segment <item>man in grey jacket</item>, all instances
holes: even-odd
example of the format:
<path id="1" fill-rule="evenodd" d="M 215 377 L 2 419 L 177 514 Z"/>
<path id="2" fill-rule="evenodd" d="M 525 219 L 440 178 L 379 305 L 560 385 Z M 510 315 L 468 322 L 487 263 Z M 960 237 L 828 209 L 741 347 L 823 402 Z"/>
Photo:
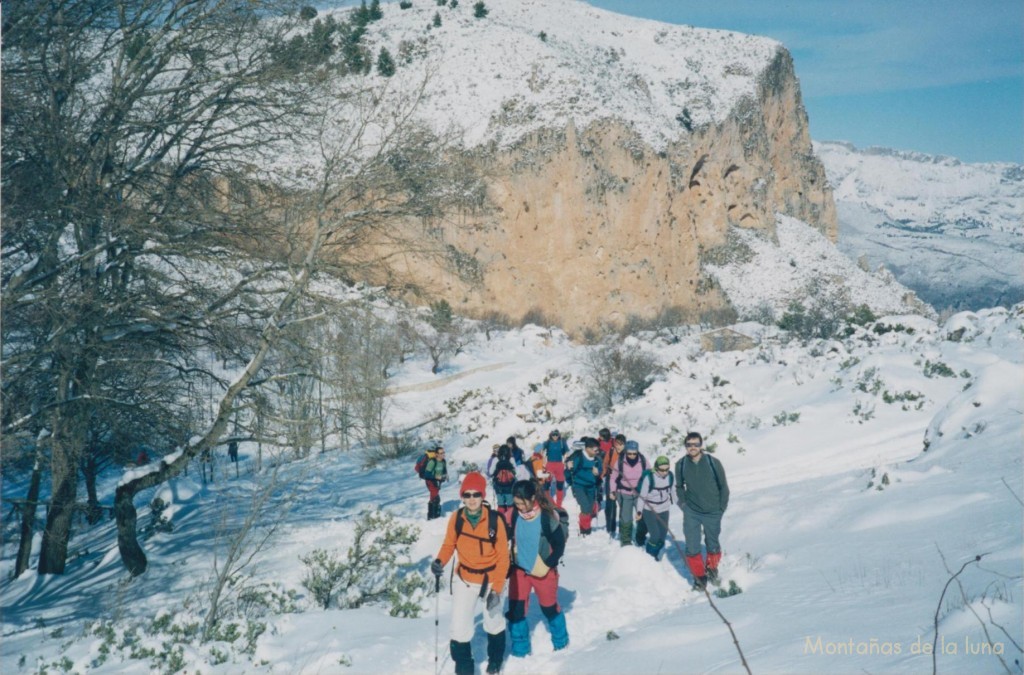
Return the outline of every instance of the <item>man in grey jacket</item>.
<path id="1" fill-rule="evenodd" d="M 686 455 L 677 461 L 675 468 L 676 488 L 679 505 L 683 512 L 683 527 L 686 546 L 686 561 L 694 580 L 693 586 L 697 590 L 703 590 L 709 581 L 716 584 L 719 580 L 718 567 L 722 553 L 719 539 L 722 517 L 728 505 L 729 490 L 723 465 L 718 459 L 703 452 L 703 438 L 698 432 L 689 432 L 684 440 Z M 701 533 L 702 529 L 706 548 L 706 563 L 701 554 Z"/>

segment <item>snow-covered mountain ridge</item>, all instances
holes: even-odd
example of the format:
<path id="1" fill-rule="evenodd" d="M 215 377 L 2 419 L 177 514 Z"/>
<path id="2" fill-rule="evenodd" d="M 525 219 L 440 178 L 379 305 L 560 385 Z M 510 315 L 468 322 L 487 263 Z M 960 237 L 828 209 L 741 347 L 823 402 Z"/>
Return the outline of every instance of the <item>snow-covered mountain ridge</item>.
<path id="1" fill-rule="evenodd" d="M 424 75 L 420 64 L 429 62 L 431 74 L 419 113 L 439 126 L 454 122 L 465 130 L 464 141 L 471 146 L 492 142 L 507 148 L 528 133 L 547 128 L 564 128 L 566 119 L 573 119 L 578 129 L 607 118 L 623 119 L 649 146 L 662 151 L 686 132 L 684 124 L 696 127 L 722 122 L 744 98 L 753 99 L 757 80 L 782 46 L 773 40 L 732 32 L 673 25 L 616 14 L 573 0 L 503 0 L 487 4 L 488 16 L 475 19 L 471 2 L 443 8 L 429 2 L 417 2 L 403 11 L 395 4 L 387 4 L 383 19 L 370 25 L 369 37 L 376 47 L 387 46 L 402 65 L 406 55 L 412 63 L 398 69 L 395 79 L 416 81 Z M 432 26 L 435 13 L 440 17 L 441 26 Z"/>
<path id="2" fill-rule="evenodd" d="M 396 274 L 426 297 L 445 297 L 459 312 L 476 317 L 495 310 L 515 320 L 539 310 L 576 335 L 606 322 L 622 324 L 630 315 L 651 318 L 669 308 L 679 308 L 695 319 L 729 314 L 728 301 L 704 271 L 702 254 L 726 243 L 733 228 L 762 231 L 773 238 L 778 214 L 799 219 L 834 240 L 837 219 L 822 165 L 813 155 L 793 59 L 781 44 L 764 38 L 635 19 L 603 11 L 577 1 L 506 0 L 478 19 L 472 6 L 417 3 L 405 10 L 387 4 L 382 18 L 367 25 L 366 44 L 369 55 L 386 48 L 398 64 L 393 77 L 372 73 L 366 80 L 381 87 L 381 100 L 418 101 L 409 118 L 440 132 L 458 131 L 486 169 L 486 189 L 479 203 L 430 224 L 430 231 L 473 275 L 465 278 L 429 259 L 416 259 Z"/>
<path id="3" fill-rule="evenodd" d="M 1024 166 L 1008 163 L 963 163 L 953 158 L 875 148 L 860 150 L 846 143 L 816 142 L 813 147 L 825 166 L 832 187 L 840 223 L 838 247 L 855 260 L 863 256 L 872 269 L 883 263 L 901 283 L 916 291 L 921 298 L 939 309 L 949 307 L 974 309 L 996 305 L 1010 306 L 1024 298 Z"/>

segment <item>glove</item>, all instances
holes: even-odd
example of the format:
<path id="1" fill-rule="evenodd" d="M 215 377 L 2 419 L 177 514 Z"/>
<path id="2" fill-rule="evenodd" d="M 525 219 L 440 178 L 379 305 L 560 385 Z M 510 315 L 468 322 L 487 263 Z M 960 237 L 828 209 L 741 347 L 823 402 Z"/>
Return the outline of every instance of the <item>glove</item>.
<path id="1" fill-rule="evenodd" d="M 501 597 L 500 593 L 496 593 L 493 589 L 489 590 L 485 600 L 487 609 L 492 612 L 501 602 Z"/>
<path id="2" fill-rule="evenodd" d="M 435 559 L 431 564 L 430 569 L 435 577 L 439 577 L 443 575 L 444 570 L 444 566 L 440 560 L 441 559 Z"/>

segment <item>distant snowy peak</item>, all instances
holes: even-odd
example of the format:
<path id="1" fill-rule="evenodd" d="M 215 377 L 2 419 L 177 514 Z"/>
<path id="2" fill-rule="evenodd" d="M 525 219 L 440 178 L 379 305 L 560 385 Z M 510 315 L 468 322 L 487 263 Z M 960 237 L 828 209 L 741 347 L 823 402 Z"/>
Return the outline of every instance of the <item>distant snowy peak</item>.
<path id="1" fill-rule="evenodd" d="M 839 249 L 854 258 L 864 257 L 869 266 L 886 265 L 899 280 L 936 308 L 977 309 L 999 305 L 1009 306 L 1024 299 L 1024 166 L 1010 163 L 965 163 L 953 158 L 875 148 L 861 151 L 846 143 L 816 142 L 813 149 L 824 165 L 833 193 L 839 218 Z"/>
<path id="2" fill-rule="evenodd" d="M 1024 167 L 1010 163 L 967 164 L 954 158 L 878 148 L 861 151 L 846 143 L 814 142 L 814 150 L 823 162 L 837 202 L 859 202 L 877 209 L 894 222 L 913 227 L 925 227 L 938 224 L 952 225 L 958 221 L 970 221 L 972 229 L 980 225 L 995 230 L 1018 233 L 1024 230 Z"/>
<path id="3" fill-rule="evenodd" d="M 758 78 L 782 46 L 773 40 L 738 33 L 667 24 L 619 15 L 573 0 L 504 0 L 487 3 L 488 16 L 476 19 L 472 2 L 465 0 L 454 8 L 420 0 L 404 11 L 395 3 L 386 5 L 383 19 L 370 25 L 368 37 L 375 50 L 386 46 L 400 64 L 395 79 L 402 89 L 416 85 L 427 67 L 432 70 L 420 115 L 442 128 L 454 123 L 465 128 L 465 141 L 469 147 L 492 142 L 507 148 L 530 132 L 549 127 L 562 128 L 570 118 L 579 129 L 599 120 L 613 118 L 626 122 L 654 148 L 661 149 L 691 128 L 724 120 L 742 99 L 755 96 Z M 434 26 L 435 13 L 442 25 Z"/>

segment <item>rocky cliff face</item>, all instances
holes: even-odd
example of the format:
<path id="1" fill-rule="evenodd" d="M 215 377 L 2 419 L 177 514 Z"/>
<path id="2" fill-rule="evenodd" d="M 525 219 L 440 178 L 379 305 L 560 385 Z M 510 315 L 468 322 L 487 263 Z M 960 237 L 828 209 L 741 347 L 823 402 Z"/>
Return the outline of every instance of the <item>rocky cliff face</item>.
<path id="1" fill-rule="evenodd" d="M 484 274 L 475 287 L 424 265 L 413 277 L 428 290 L 450 299 L 453 305 L 470 315 L 494 309 L 514 318 L 537 309 L 571 332 L 605 321 L 619 323 L 631 314 L 650 318 L 666 307 L 680 307 L 696 316 L 722 316 L 729 304 L 701 271 L 702 260 L 710 252 L 727 244 L 730 227 L 773 231 L 777 211 L 801 219 L 835 240 L 837 229 L 835 209 L 822 166 L 812 154 L 806 118 L 789 54 L 781 49 L 760 78 L 757 99 L 746 99 L 724 122 L 700 127 L 658 152 L 622 123 L 611 118 L 578 130 L 570 118 L 561 130 L 532 133 L 511 149 L 494 152 L 488 196 L 494 211 L 463 226 L 444 229 L 445 241 L 476 259 Z"/>
<path id="2" fill-rule="evenodd" d="M 823 168 L 814 155 L 791 57 L 781 45 L 763 38 L 642 21 L 600 11 L 582 3 L 507 0 L 482 21 L 457 12 L 444 13 L 443 26 L 417 41 L 425 62 L 440 54 L 435 77 L 424 99 L 423 116 L 435 126 L 456 120 L 465 125 L 467 144 L 480 150 L 488 183 L 486 209 L 430 228 L 468 275 L 460 276 L 422 259 L 407 268 L 408 280 L 431 297 L 445 297 L 457 311 L 471 315 L 495 310 L 515 320 L 536 309 L 570 332 L 636 315 L 650 317 L 671 306 L 687 310 L 692 318 L 727 317 L 731 306 L 701 265 L 727 255 L 731 229 L 759 230 L 773 238 L 777 212 L 805 221 L 834 241 L 837 235 L 836 212 Z M 423 33 L 416 6 L 405 13 L 387 13 L 376 37 L 397 52 Z"/>

